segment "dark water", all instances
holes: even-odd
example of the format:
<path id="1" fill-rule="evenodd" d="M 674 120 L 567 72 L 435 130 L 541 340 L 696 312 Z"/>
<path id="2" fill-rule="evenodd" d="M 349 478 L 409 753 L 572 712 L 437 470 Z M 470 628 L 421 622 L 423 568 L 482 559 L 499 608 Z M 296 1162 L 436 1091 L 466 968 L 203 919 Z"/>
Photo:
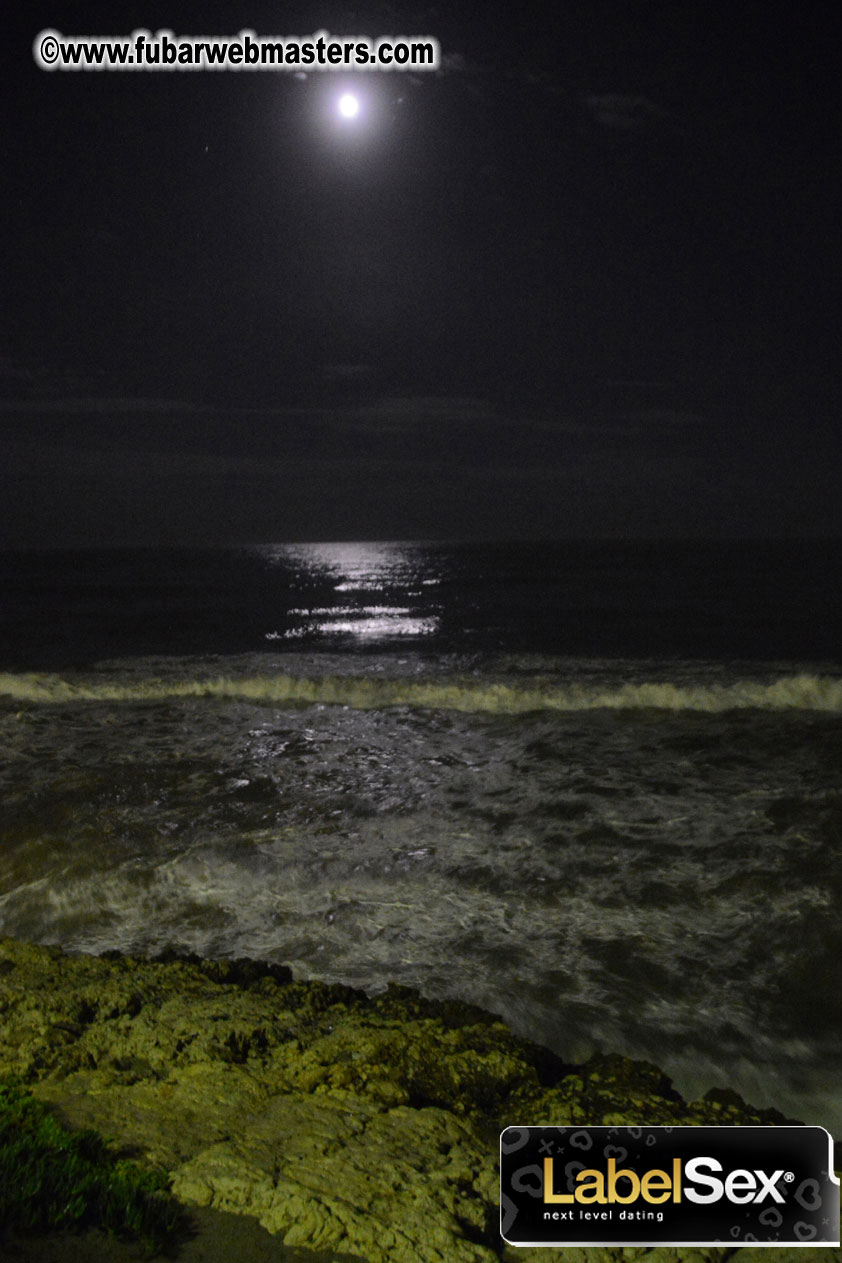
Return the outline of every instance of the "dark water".
<path id="1" fill-rule="evenodd" d="M 842 550 L 838 544 L 550 544 L 546 545 L 305 545 L 219 552 L 123 552 L 1 555 L 3 603 L 0 619 L 0 932 L 85 950 L 186 948 L 210 955 L 249 955 L 290 963 L 298 973 L 378 989 L 391 979 L 484 1005 L 571 1059 L 598 1047 L 656 1059 L 690 1096 L 724 1082 L 752 1099 L 842 1132 L 839 1050 L 842 1025 L 837 946 L 842 874 Z"/>
<path id="2" fill-rule="evenodd" d="M 304 647 L 385 650 L 409 640 L 425 652 L 517 652 L 585 656 L 741 659 L 804 662 L 840 661 L 842 654 L 842 542 L 589 542 L 547 544 L 311 545 L 211 551 L 122 550 L 63 553 L 0 553 L 0 666 L 15 670 L 83 665 L 114 656 L 237 654 L 267 650 L 270 636 Z M 365 611 L 365 592 L 384 612 L 377 621 Z"/>

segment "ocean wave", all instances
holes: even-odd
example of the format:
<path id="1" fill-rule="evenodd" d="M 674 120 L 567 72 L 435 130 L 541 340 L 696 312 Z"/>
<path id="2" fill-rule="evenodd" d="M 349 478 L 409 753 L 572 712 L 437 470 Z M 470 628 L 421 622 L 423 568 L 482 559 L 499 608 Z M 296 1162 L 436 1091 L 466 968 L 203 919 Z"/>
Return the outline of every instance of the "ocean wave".
<path id="1" fill-rule="evenodd" d="M 0 695 L 21 704 L 80 703 L 84 702 L 137 703 L 187 699 L 236 700 L 279 705 L 335 705 L 359 709 L 401 707 L 509 714 L 540 711 L 639 710 L 688 711 L 717 713 L 733 710 L 794 710 L 842 712 L 842 679 L 805 674 L 780 677 L 771 681 L 737 680 L 730 683 L 683 684 L 666 681 L 627 683 L 610 686 L 603 684 L 498 682 L 447 677 L 426 680 L 340 676 L 251 675 L 240 678 L 224 677 L 166 679 L 138 676 L 123 682 L 90 678 L 67 678 L 57 675 L 0 673 Z"/>

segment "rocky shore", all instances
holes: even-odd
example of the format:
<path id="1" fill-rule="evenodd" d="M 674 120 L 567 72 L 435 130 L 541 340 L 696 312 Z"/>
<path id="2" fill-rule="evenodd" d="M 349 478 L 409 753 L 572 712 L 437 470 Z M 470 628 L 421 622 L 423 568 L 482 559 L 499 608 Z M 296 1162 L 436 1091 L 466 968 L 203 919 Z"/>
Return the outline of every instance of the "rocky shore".
<path id="1" fill-rule="evenodd" d="M 729 1252 L 693 1249 L 513 1250 L 500 1239 L 497 1161 L 499 1131 L 508 1124 L 773 1123 L 785 1121 L 773 1111 L 755 1110 L 726 1089 L 687 1104 L 657 1067 L 612 1056 L 597 1056 L 576 1067 L 515 1036 L 498 1018 L 467 1005 L 433 1002 L 408 989 L 393 988 L 373 998 L 346 987 L 295 981 L 286 969 L 257 963 L 64 955 L 59 949 L 0 939 L 0 1075 L 16 1074 L 71 1127 L 93 1127 L 118 1149 L 170 1171 L 174 1196 L 186 1205 L 249 1216 L 300 1257 L 398 1263 L 489 1263 L 506 1258 L 527 1263 L 624 1258 L 721 1259 Z M 798 1255 L 794 1249 L 741 1250 L 741 1263 L 756 1253 L 766 1263 Z"/>

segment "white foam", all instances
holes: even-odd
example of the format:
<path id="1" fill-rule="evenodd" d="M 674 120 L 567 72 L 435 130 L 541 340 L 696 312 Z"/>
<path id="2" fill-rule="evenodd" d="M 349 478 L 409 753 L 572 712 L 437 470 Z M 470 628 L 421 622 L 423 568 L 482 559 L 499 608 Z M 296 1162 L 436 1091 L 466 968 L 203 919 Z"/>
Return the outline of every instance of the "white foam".
<path id="1" fill-rule="evenodd" d="M 798 710 L 842 713 L 842 679 L 803 673 L 765 681 L 745 679 L 732 682 L 689 685 L 662 681 L 627 683 L 613 687 L 597 684 L 515 684 L 444 676 L 429 680 L 334 676 L 251 675 L 236 679 L 222 675 L 205 678 L 165 679 L 143 676 L 122 682 L 85 677 L 70 679 L 55 675 L 1 673 L 0 694 L 22 703 L 109 702 L 142 702 L 189 698 L 232 699 L 281 704 L 326 704 L 371 709 L 399 706 L 462 711 L 512 714 L 542 711 L 640 710 L 645 709 L 718 713 L 731 710 Z"/>

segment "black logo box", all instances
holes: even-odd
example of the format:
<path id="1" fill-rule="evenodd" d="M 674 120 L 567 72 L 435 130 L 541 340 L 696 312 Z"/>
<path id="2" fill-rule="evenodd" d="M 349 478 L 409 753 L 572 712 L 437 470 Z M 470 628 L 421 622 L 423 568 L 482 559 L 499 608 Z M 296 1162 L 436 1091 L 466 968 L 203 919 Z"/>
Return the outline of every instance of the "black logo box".
<path id="1" fill-rule="evenodd" d="M 547 1127 L 507 1127 L 500 1136 L 501 1236 L 513 1246 L 678 1245 L 840 1245 L 840 1185 L 833 1173 L 833 1141 L 825 1128 L 805 1126 Z"/>

